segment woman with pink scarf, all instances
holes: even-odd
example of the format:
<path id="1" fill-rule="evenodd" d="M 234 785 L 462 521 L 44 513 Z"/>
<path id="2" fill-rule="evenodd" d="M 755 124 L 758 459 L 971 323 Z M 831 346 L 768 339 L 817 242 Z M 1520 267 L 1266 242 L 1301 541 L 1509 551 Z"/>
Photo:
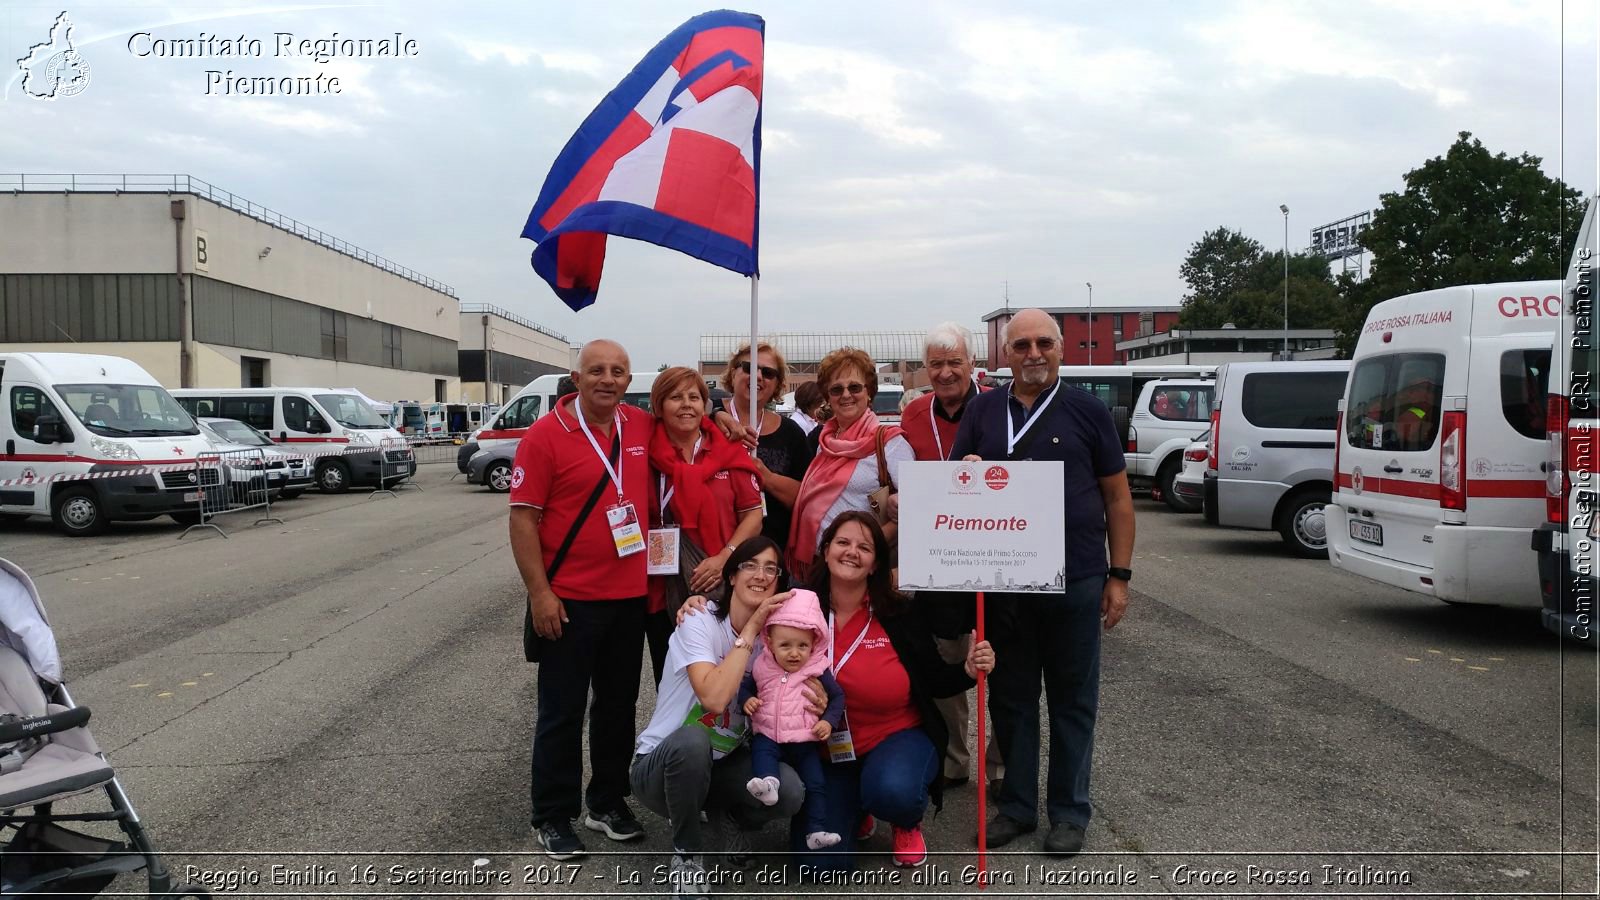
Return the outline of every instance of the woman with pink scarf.
<path id="1" fill-rule="evenodd" d="M 850 509 L 873 513 L 869 496 L 880 488 L 878 443 L 880 432 L 891 485 L 900 462 L 915 460 L 914 452 L 898 426 L 882 425 L 871 408 L 878 387 L 875 363 L 863 350 L 845 347 L 827 354 L 819 365 L 817 377 L 834 415 L 821 427 L 817 453 L 805 474 L 793 510 L 788 554 L 794 572 L 807 572 L 816 553 L 818 537 L 839 514 Z M 896 540 L 896 525 L 892 517 L 883 529 L 891 544 Z"/>

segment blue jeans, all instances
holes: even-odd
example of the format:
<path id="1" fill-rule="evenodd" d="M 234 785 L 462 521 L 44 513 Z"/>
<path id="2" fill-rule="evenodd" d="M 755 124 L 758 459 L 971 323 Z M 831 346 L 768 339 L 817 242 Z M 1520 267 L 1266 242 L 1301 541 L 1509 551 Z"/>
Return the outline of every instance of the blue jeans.
<path id="1" fill-rule="evenodd" d="M 1007 775 L 995 802 L 1000 813 L 1023 824 L 1037 824 L 1041 678 L 1045 692 L 1051 738 L 1046 804 L 1049 823 L 1088 826 L 1092 815 L 1089 789 L 1095 720 L 1097 715 L 1102 625 L 1100 615 L 1105 575 L 1069 581 L 1062 594 L 992 594 L 986 601 L 986 637 L 993 644 L 997 665 L 989 679 L 989 706 Z"/>
<path id="2" fill-rule="evenodd" d="M 819 743 L 812 741 L 801 743 L 780 743 L 762 734 L 757 734 L 751 739 L 752 775 L 758 778 L 780 776 L 779 762 L 787 763 L 799 776 L 805 788 L 805 800 L 797 821 L 805 821 L 807 834 L 826 830 L 825 815 L 828 797 Z"/>
<path id="3" fill-rule="evenodd" d="M 856 761 L 824 765 L 828 796 L 824 830 L 839 833 L 842 842 L 824 851 L 811 851 L 805 846 L 798 818 L 791 825 L 791 850 L 805 855 L 800 864 L 813 870 L 849 870 L 855 866 L 851 854 L 856 848 L 856 829 L 863 812 L 902 828 L 916 827 L 923 819 L 929 799 L 928 788 L 939 772 L 943 753 L 920 727 L 894 732 Z"/>

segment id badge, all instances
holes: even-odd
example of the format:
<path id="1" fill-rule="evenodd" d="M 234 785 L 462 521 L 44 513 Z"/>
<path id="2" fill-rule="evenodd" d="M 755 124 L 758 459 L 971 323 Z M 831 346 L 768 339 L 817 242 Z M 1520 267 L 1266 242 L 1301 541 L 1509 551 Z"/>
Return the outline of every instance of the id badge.
<path id="1" fill-rule="evenodd" d="M 828 752 L 832 763 L 850 762 L 856 760 L 852 737 L 847 727 L 831 733 L 828 740 Z"/>
<path id="2" fill-rule="evenodd" d="M 647 537 L 648 542 L 647 575 L 675 575 L 679 573 L 680 528 L 674 527 L 664 527 L 650 530 Z"/>
<path id="3" fill-rule="evenodd" d="M 606 514 L 618 557 L 626 557 L 646 550 L 645 542 L 633 504 L 625 502 L 608 508 Z"/>

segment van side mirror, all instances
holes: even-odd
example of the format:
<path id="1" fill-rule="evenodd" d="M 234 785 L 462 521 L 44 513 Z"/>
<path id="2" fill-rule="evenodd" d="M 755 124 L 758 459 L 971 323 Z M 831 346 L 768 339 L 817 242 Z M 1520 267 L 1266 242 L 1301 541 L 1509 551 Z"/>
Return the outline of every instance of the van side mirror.
<path id="1" fill-rule="evenodd" d="M 72 432 L 64 423 L 58 415 L 44 414 L 38 417 L 34 426 L 34 441 L 41 444 L 62 443 L 70 442 L 72 438 Z"/>

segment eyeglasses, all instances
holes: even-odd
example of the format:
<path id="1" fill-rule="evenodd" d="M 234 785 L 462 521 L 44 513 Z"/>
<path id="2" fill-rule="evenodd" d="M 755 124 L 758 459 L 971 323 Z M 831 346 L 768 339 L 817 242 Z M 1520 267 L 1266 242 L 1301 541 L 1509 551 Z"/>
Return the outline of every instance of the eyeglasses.
<path id="1" fill-rule="evenodd" d="M 759 574 L 774 578 L 782 575 L 783 569 L 775 564 L 758 562 L 754 560 L 748 560 L 737 565 L 738 571 L 752 575 Z"/>
<path id="2" fill-rule="evenodd" d="M 1010 346 L 1013 352 L 1021 354 L 1028 352 L 1030 346 L 1037 346 L 1040 352 L 1048 352 L 1055 348 L 1058 342 L 1055 338 L 1047 337 L 1033 338 L 1020 338 L 1011 342 Z"/>
<path id="3" fill-rule="evenodd" d="M 853 382 L 848 384 L 836 383 L 830 386 L 827 392 L 830 397 L 838 398 L 843 396 L 847 391 L 852 395 L 862 394 L 867 388 L 864 384 L 857 382 Z"/>
<path id="4" fill-rule="evenodd" d="M 766 366 L 756 366 L 755 368 L 760 374 L 764 378 L 768 380 L 776 380 L 780 374 L 779 370 L 775 368 Z M 752 374 L 752 365 L 748 361 L 738 366 L 739 369 L 747 374 Z"/>

